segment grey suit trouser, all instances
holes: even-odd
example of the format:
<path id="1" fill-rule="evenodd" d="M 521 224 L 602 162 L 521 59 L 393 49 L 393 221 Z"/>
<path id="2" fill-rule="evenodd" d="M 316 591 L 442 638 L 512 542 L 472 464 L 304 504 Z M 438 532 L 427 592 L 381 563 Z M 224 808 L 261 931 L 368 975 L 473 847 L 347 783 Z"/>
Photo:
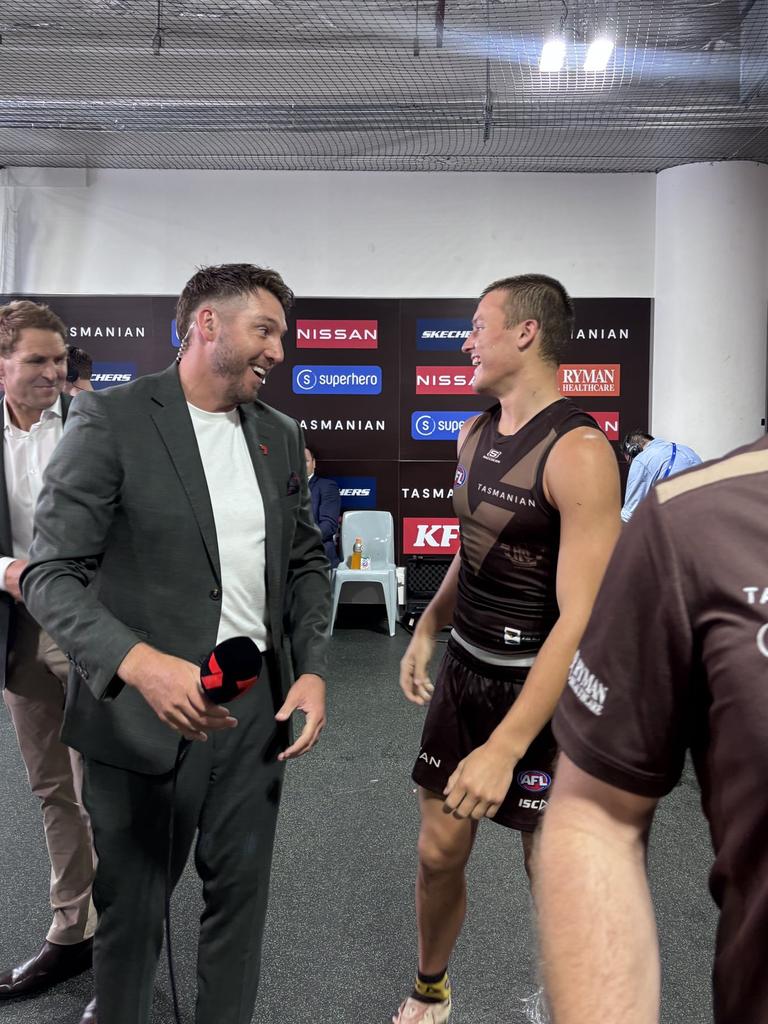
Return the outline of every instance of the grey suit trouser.
<path id="1" fill-rule="evenodd" d="M 174 805 L 173 885 L 182 873 L 196 833 L 195 866 L 203 884 L 204 905 L 198 944 L 196 1024 L 250 1024 L 255 1004 L 272 853 L 284 767 L 275 759 L 287 740 L 287 728 L 273 721 L 281 701 L 268 655 L 259 681 L 250 691 L 227 706 L 240 723 L 236 729 L 210 733 L 207 742 L 189 743 L 178 772 Z M 172 772 L 158 776 L 130 772 L 86 758 L 84 796 L 92 820 L 98 864 L 93 896 L 99 915 L 94 951 L 98 1019 L 106 1024 L 146 1024 L 150 1019 L 153 985 L 162 942 Z M 177 984 L 181 994 L 189 989 L 177 966 Z"/>

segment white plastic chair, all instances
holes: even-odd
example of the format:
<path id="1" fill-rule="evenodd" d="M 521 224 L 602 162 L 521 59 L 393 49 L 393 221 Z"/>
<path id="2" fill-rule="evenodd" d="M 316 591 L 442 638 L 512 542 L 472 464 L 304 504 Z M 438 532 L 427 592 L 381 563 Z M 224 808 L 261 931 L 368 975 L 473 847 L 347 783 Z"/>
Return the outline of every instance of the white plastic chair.
<path id="1" fill-rule="evenodd" d="M 387 613 L 390 637 L 395 635 L 397 604 L 397 586 L 394 541 L 394 528 L 392 515 L 387 511 L 356 510 L 345 512 L 342 517 L 341 530 L 341 562 L 335 571 L 333 585 L 333 600 L 330 632 L 333 632 L 341 588 L 346 582 L 372 582 L 382 585 Z M 371 560 L 369 569 L 354 570 L 349 568 L 347 563 L 357 536 L 362 538 L 363 556 Z"/>

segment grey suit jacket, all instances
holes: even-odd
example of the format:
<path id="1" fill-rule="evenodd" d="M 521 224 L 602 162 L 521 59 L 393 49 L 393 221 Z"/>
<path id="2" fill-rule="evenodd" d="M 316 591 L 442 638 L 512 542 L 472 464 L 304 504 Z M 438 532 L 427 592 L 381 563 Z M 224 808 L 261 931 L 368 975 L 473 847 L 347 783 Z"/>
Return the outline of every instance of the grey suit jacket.
<path id="1" fill-rule="evenodd" d="M 38 507 L 30 564 L 22 579 L 23 593 L 31 612 L 63 649 L 72 663 L 62 739 L 85 755 L 115 766 L 148 773 L 170 771 L 178 748 L 178 735 L 161 722 L 134 687 L 125 686 L 115 673 L 126 654 L 139 641 L 199 664 L 215 645 L 220 615 L 222 582 L 214 518 L 197 442 L 175 364 L 166 370 L 110 390 L 82 394 L 72 410 L 63 437 L 47 469 Z M 279 663 L 280 683 L 285 693 L 295 675 L 310 672 L 325 676 L 325 648 L 330 599 L 327 560 L 311 513 L 301 431 L 295 421 L 258 401 L 240 408 L 245 435 L 264 503 L 267 533 L 266 552 L 267 598 L 273 645 Z"/>
<path id="2" fill-rule="evenodd" d="M 0 399 L 0 556 L 13 556 L 12 532 L 5 472 L 4 453 L 5 399 L 3 395 Z M 0 591 L 0 690 L 5 688 L 8 652 L 12 649 L 16 601 L 6 591 Z M 71 400 L 69 396 L 61 395 L 62 421 L 66 421 L 68 411 Z"/>

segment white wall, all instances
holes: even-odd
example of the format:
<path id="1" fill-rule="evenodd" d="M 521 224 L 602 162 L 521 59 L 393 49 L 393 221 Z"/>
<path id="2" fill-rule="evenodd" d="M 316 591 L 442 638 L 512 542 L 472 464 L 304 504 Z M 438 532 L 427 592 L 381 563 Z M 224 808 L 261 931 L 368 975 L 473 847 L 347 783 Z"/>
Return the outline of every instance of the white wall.
<path id="1" fill-rule="evenodd" d="M 481 174 L 185 171 L 88 171 L 86 187 L 39 187 L 6 189 L 16 209 L 15 264 L 4 273 L 5 288 L 19 292 L 112 294 L 119 293 L 176 294 L 197 264 L 235 261 L 264 262 L 280 270 L 298 294 L 324 296 L 472 296 L 494 278 L 532 270 L 558 276 L 576 296 L 650 296 L 653 292 L 655 198 L 654 174 Z"/>

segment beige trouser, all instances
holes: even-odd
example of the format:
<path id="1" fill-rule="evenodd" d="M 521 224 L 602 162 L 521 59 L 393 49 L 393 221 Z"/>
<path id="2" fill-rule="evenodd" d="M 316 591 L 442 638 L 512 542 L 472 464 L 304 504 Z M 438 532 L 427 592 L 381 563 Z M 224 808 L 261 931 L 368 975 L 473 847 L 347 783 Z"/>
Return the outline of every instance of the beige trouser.
<path id="1" fill-rule="evenodd" d="M 82 759 L 80 754 L 64 745 L 60 740 L 68 666 L 67 659 L 21 605 L 16 605 L 14 645 L 9 652 L 4 699 L 11 715 L 32 791 L 41 803 L 45 836 L 51 865 L 50 899 L 53 912 L 53 921 L 47 936 L 48 941 L 65 945 L 76 943 L 93 936 L 97 917 L 91 899 L 94 865 L 93 843 L 89 819 L 81 800 L 82 778 Z"/>

